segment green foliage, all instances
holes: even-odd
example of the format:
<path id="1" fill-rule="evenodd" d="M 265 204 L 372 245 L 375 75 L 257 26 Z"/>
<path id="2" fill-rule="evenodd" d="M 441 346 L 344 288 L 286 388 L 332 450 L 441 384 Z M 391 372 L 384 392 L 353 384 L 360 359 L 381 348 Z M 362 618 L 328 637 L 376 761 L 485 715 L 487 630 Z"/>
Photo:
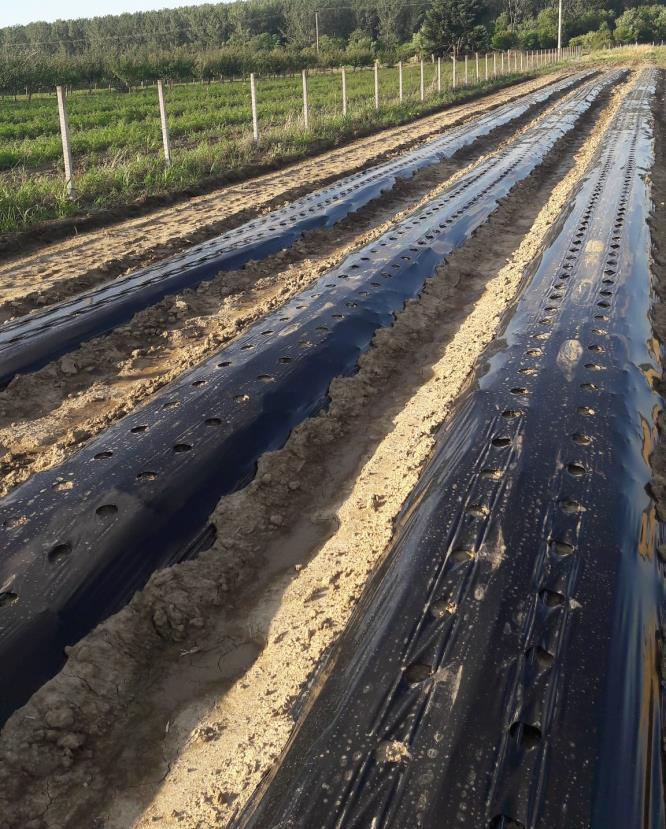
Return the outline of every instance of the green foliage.
<path id="1" fill-rule="evenodd" d="M 569 45 L 574 46 L 581 46 L 585 49 L 595 50 L 604 49 L 613 44 L 613 35 L 608 24 L 603 24 L 599 30 L 593 31 L 574 37 L 569 40 Z"/>
<path id="2" fill-rule="evenodd" d="M 446 54 L 465 54 L 486 49 L 488 45 L 488 34 L 486 29 L 481 23 L 482 9 L 480 0 L 434 0 L 427 13 L 421 31 L 425 50 L 440 56 Z"/>
<path id="3" fill-rule="evenodd" d="M 380 68 L 381 110 L 374 110 L 374 81 L 372 71 L 348 71 L 347 80 L 349 115 L 344 119 L 341 114 L 341 89 L 339 72 L 314 74 L 308 79 L 312 126 L 306 132 L 302 125 L 301 77 L 262 78 L 258 84 L 259 145 L 251 141 L 251 117 L 248 81 L 177 84 L 165 91 L 172 140 L 173 166 L 167 170 L 163 162 L 156 90 L 151 87 L 123 94 L 113 91 L 73 92 L 68 99 L 78 202 L 68 200 L 64 190 L 56 96 L 37 94 L 32 99 L 0 100 L 0 232 L 24 228 L 44 219 L 69 215 L 77 210 L 126 204 L 139 196 L 182 189 L 212 178 L 231 179 L 307 155 L 377 128 L 404 123 L 449 101 L 462 99 L 476 91 L 472 88 L 452 90 L 450 61 L 443 66 L 443 93 L 436 95 L 436 65 L 426 63 L 426 102 L 420 102 L 420 69 L 417 63 L 404 65 L 404 103 L 398 104 L 398 68 Z M 509 76 L 488 85 L 498 86 L 509 81 Z"/>
<path id="4" fill-rule="evenodd" d="M 565 17 L 566 24 L 565 31 L 568 39 L 574 37 L 599 30 L 607 32 L 613 30 L 615 23 L 615 14 L 612 10 L 598 9 L 592 9 L 575 16 L 569 18 Z"/>
<path id="5" fill-rule="evenodd" d="M 666 38 L 666 10 L 663 5 L 652 5 L 629 9 L 616 20 L 615 39 L 618 43 L 645 43 L 655 41 L 660 42 Z"/>
<path id="6" fill-rule="evenodd" d="M 664 5 L 642 6 L 625 11 L 615 22 L 616 12 L 625 6 L 620 0 L 595 0 L 591 3 L 583 3 L 576 0 L 565 1 L 563 23 L 563 44 L 582 45 L 588 48 L 605 48 L 609 42 L 646 42 L 666 38 L 666 32 L 663 25 Z M 551 48 L 557 45 L 558 14 L 556 3 L 552 3 L 535 13 L 510 14 L 506 11 L 496 16 L 491 42 L 493 47 L 499 49 L 518 48 L 528 50 Z M 535 9 L 535 4 L 526 3 L 523 8 L 524 13 Z"/>
<path id="7" fill-rule="evenodd" d="M 514 26 L 509 26 L 507 15 L 502 15 L 497 19 L 492 40 L 493 47 L 500 49 L 517 48 L 528 50 L 551 48 L 557 45 L 558 13 L 555 8 L 542 9 L 536 18 L 526 18 Z"/>
<path id="8" fill-rule="evenodd" d="M 509 17 L 506 13 L 502 13 L 496 20 L 491 42 L 494 49 L 505 50 L 516 47 L 519 42 L 518 30 L 510 23 Z"/>
<path id="9" fill-rule="evenodd" d="M 190 7 L 0 28 L 0 93 L 20 94 L 51 90 L 58 83 L 80 88 L 112 87 L 126 92 L 160 77 L 176 82 L 240 77 L 252 72 L 267 75 L 299 72 L 303 68 L 370 65 L 377 58 L 388 64 L 420 55 L 485 51 L 491 42 L 495 49 L 540 49 L 557 45 L 556 0 L 409 0 L 347 0 L 343 5 L 333 0 L 236 0 Z M 588 43 L 598 43 L 618 26 L 616 40 L 624 43 L 658 41 L 664 37 L 663 4 L 631 8 L 631 0 L 565 0 L 564 41 L 585 34 Z M 315 49 L 315 12 L 319 16 L 320 50 Z"/>

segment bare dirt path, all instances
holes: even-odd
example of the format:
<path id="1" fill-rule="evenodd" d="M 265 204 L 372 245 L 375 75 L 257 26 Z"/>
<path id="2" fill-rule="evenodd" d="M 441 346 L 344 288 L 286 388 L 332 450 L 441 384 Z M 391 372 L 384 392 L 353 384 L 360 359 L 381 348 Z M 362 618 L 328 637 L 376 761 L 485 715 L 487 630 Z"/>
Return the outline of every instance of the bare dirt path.
<path id="1" fill-rule="evenodd" d="M 68 284 L 68 295 L 73 282 L 82 291 L 139 265 L 144 265 L 211 237 L 287 200 L 306 193 L 342 175 L 359 170 L 422 141 L 446 128 L 541 87 L 566 73 L 547 75 L 516 85 L 473 102 L 454 107 L 407 125 L 382 132 L 281 170 L 192 199 L 173 207 L 165 208 L 145 216 L 58 242 L 28 256 L 14 257 L 0 265 L 0 306 L 5 317 L 13 313 L 27 313 L 30 307 L 40 307 L 60 299 Z"/>
<path id="2" fill-rule="evenodd" d="M 436 431 L 468 378 L 479 353 L 490 340 L 519 291 L 525 271 L 543 248 L 553 225 L 591 160 L 611 117 L 630 84 L 619 85 L 590 133 L 571 138 L 550 166 L 521 185 L 490 222 L 441 269 L 418 300 L 409 303 L 392 328 L 379 332 L 356 375 L 332 383 L 330 409 L 297 428 L 283 449 L 262 458 L 254 483 L 220 502 L 213 518 L 218 531 L 215 545 L 196 560 L 157 573 L 130 605 L 73 648 L 65 669 L 8 722 L 1 740 L 0 809 L 7 826 L 54 827 L 94 825 L 117 829 L 133 826 L 197 827 L 226 824 L 271 765 L 289 737 L 300 696 L 312 681 L 321 659 L 347 621 L 366 580 L 390 540 L 395 519 L 432 448 Z"/>

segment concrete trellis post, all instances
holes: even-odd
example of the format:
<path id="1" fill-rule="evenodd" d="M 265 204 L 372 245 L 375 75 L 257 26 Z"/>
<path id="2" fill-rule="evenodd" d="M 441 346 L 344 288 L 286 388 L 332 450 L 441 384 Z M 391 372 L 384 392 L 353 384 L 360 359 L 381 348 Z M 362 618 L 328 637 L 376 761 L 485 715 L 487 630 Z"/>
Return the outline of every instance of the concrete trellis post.
<path id="1" fill-rule="evenodd" d="M 250 72 L 250 81 L 251 101 L 252 113 L 253 135 L 254 141 L 258 142 L 259 138 L 258 121 L 257 104 L 256 85 L 255 74 Z"/>
<path id="2" fill-rule="evenodd" d="M 401 60 L 398 65 L 399 87 L 399 100 L 401 104 L 403 101 L 403 65 Z"/>
<path id="3" fill-rule="evenodd" d="M 441 57 L 437 57 L 437 93 L 441 95 Z"/>
<path id="4" fill-rule="evenodd" d="M 485 81 L 487 82 L 489 78 L 489 68 L 488 53 L 486 53 L 485 56 Z"/>
<path id="5" fill-rule="evenodd" d="M 72 199 L 75 195 L 75 191 L 73 179 L 73 165 L 70 141 L 68 117 L 64 90 L 62 86 L 58 85 L 56 89 L 63 154 L 66 187 L 68 196 Z"/>
<path id="6" fill-rule="evenodd" d="M 524 54 L 521 50 L 520 57 L 520 70 L 522 73 L 523 69 L 523 56 Z"/>
<path id="7" fill-rule="evenodd" d="M 495 51 L 493 54 L 493 77 L 494 79 L 497 75 L 497 54 Z"/>
<path id="8" fill-rule="evenodd" d="M 160 115 L 163 142 L 163 146 L 166 165 L 168 168 L 171 164 L 171 155 L 170 140 L 165 102 L 163 82 L 162 80 L 158 80 L 157 84 Z"/>
<path id="9" fill-rule="evenodd" d="M 501 73 L 503 76 L 504 72 L 504 53 L 502 50 L 501 55 Z"/>
<path id="10" fill-rule="evenodd" d="M 420 65 L 420 100 L 423 102 L 425 99 L 425 94 L 424 71 L 424 62 L 421 58 Z"/>
<path id="11" fill-rule="evenodd" d="M 342 110 L 343 116 L 347 116 L 347 95 L 346 74 L 346 70 L 344 65 L 341 70 L 342 94 Z"/>
<path id="12" fill-rule="evenodd" d="M 309 117 L 308 94 L 307 73 L 304 68 L 302 71 L 303 103 L 303 110 L 304 126 L 307 130 L 309 126 Z"/>
<path id="13" fill-rule="evenodd" d="M 478 53 L 479 52 L 475 53 L 476 75 L 476 84 L 478 85 L 480 80 L 479 63 L 479 57 Z"/>
<path id="14" fill-rule="evenodd" d="M 452 88 L 455 89 L 457 84 L 456 73 L 456 60 L 455 53 L 452 57 Z"/>
<path id="15" fill-rule="evenodd" d="M 465 55 L 464 60 L 464 85 L 467 86 L 468 84 L 468 57 L 469 56 Z"/>
<path id="16" fill-rule="evenodd" d="M 374 64 L 374 86 L 375 110 L 379 110 L 379 65 L 377 59 Z"/>

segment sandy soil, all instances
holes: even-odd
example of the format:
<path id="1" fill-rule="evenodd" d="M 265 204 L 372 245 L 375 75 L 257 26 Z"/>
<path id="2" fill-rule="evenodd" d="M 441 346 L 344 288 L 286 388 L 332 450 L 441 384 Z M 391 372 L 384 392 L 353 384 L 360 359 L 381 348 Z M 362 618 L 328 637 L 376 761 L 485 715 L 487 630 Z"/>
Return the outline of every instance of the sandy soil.
<path id="1" fill-rule="evenodd" d="M 350 614 L 366 580 L 390 541 L 394 521 L 434 444 L 434 435 L 518 292 L 525 272 L 544 246 L 553 223 L 570 198 L 627 86 L 619 85 L 586 141 L 583 130 L 561 148 L 561 156 L 521 186 L 471 241 L 449 259 L 418 300 L 410 302 L 392 329 L 380 331 L 355 376 L 333 382 L 330 409 L 296 429 L 283 449 L 263 457 L 254 483 L 220 502 L 212 518 L 219 532 L 214 547 L 195 560 L 157 573 L 127 607 L 70 650 L 68 664 L 4 728 L 0 742 L 0 826 L 43 827 L 86 826 L 124 827 L 224 825 L 249 795 L 285 746 L 303 693 Z M 572 160 L 575 140 L 583 145 Z"/>
<path id="2" fill-rule="evenodd" d="M 656 150 L 655 161 L 652 172 L 653 202 L 653 214 L 651 224 L 653 247 L 653 258 L 652 267 L 655 278 L 654 286 L 658 299 L 653 310 L 653 324 L 655 333 L 664 349 L 666 345 L 666 86 L 663 82 L 659 89 L 656 111 Z M 660 440 L 651 459 L 654 475 L 652 491 L 657 503 L 657 510 L 660 521 L 666 521 L 666 413 L 662 411 L 659 421 Z M 666 398 L 666 379 L 659 380 L 658 389 L 662 396 Z M 666 548 L 662 548 L 663 557 L 666 561 Z M 666 661 L 663 674 L 666 678 Z M 663 657 L 666 660 L 666 649 Z"/>
<path id="3" fill-rule="evenodd" d="M 661 345 L 662 355 L 666 346 L 666 84 L 663 80 L 658 90 L 656 113 L 656 151 L 652 177 L 653 213 L 651 227 L 653 246 L 653 257 L 652 268 L 655 279 L 655 289 L 658 300 L 655 304 L 653 312 L 653 324 L 655 333 Z M 653 473 L 652 494 L 655 499 L 658 518 L 662 522 L 666 522 L 666 411 L 662 410 L 658 420 L 659 440 L 651 458 Z M 662 625 L 661 637 L 658 643 L 658 655 L 662 684 L 666 679 L 666 626 Z M 661 734 L 662 761 L 666 767 L 666 727 Z M 666 399 L 666 379 L 663 375 L 657 387 L 661 395 Z M 666 562 L 666 545 L 661 545 L 658 549 L 661 559 Z"/>
<path id="4" fill-rule="evenodd" d="M 439 133 L 443 128 L 463 122 L 469 118 L 552 82 L 564 72 L 545 76 L 516 85 L 468 104 L 460 105 L 401 127 L 390 129 L 272 173 L 222 189 L 117 225 L 70 238 L 31 255 L 13 258 L 0 265 L 0 320 L 23 314 L 106 281 L 139 265 L 144 265 L 214 236 L 296 196 L 305 194 L 342 175 L 362 169 Z"/>
<path id="5" fill-rule="evenodd" d="M 653 309 L 652 320 L 655 334 L 660 343 L 662 356 L 666 347 L 666 83 L 662 76 L 662 82 L 657 88 L 657 103 L 655 108 L 656 136 L 655 162 L 652 173 L 652 187 L 653 211 L 651 223 L 654 287 L 657 299 Z M 659 440 L 650 460 L 653 471 L 652 494 L 655 499 L 658 520 L 666 523 L 666 410 L 662 410 L 658 420 Z M 666 627 L 663 623 L 657 651 L 662 685 L 666 679 Z M 666 768 L 666 728 L 662 728 L 661 742 L 662 762 Z M 666 400 L 666 378 L 663 374 L 657 386 L 659 392 Z M 660 545 L 658 551 L 662 561 L 666 561 L 666 545 Z"/>
<path id="6" fill-rule="evenodd" d="M 209 356 L 347 256 L 353 250 L 384 234 L 393 222 L 426 201 L 474 166 L 479 159 L 499 150 L 511 138 L 534 123 L 533 112 L 459 153 L 456 158 L 416 174 L 333 228 L 309 233 L 288 250 L 234 272 L 221 272 L 213 281 L 166 299 L 140 313 L 127 324 L 102 337 L 87 342 L 77 350 L 34 373 L 17 377 L 0 395 L 0 497 L 38 471 L 58 463 L 186 369 Z"/>

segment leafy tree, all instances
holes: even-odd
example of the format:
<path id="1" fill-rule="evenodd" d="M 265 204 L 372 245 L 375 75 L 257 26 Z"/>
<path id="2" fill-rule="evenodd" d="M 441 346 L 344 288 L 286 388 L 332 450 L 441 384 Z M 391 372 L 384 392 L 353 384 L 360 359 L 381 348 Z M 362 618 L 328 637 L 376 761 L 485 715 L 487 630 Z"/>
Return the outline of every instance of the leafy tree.
<path id="1" fill-rule="evenodd" d="M 619 17 L 616 24 L 615 37 L 618 42 L 623 43 L 660 41 L 666 37 L 666 11 L 663 6 L 656 5 L 628 9 Z"/>
<path id="2" fill-rule="evenodd" d="M 355 30 L 350 36 L 348 45 L 345 54 L 345 60 L 349 65 L 356 66 L 361 66 L 370 64 L 374 58 L 374 45 L 370 37 L 365 34 L 360 30 Z"/>
<path id="3" fill-rule="evenodd" d="M 540 48 L 544 49 L 557 46 L 558 38 L 558 10 L 553 7 L 544 9 L 538 14 L 536 22 L 536 28 L 538 35 Z"/>
<path id="4" fill-rule="evenodd" d="M 233 0 L 188 7 L 0 28 L 0 92 L 14 94 L 51 89 L 57 82 L 87 88 L 108 83 L 124 90 L 161 76 L 176 80 L 209 80 L 255 72 L 264 73 L 293 72 L 310 66 L 369 65 L 378 56 L 384 61 L 407 60 L 418 54 L 484 51 L 488 46 L 488 33 L 492 33 L 492 45 L 499 49 L 539 49 L 557 45 L 557 14 L 555 0 L 408 0 L 309 0 Z M 565 0 L 565 39 L 583 37 L 586 45 L 605 44 L 610 38 L 622 43 L 659 41 L 666 38 L 666 12 L 664 2 L 633 0 Z M 319 14 L 320 52 L 314 50 L 315 11 Z"/>
<path id="5" fill-rule="evenodd" d="M 481 0 L 435 0 L 426 14 L 422 29 L 423 42 L 426 50 L 439 56 L 449 53 L 461 54 L 475 51 L 487 44 L 487 31 L 480 25 L 481 11 Z"/>
<path id="6" fill-rule="evenodd" d="M 377 8 L 378 32 L 380 42 L 385 49 L 391 51 L 397 47 L 399 34 L 398 21 L 404 6 L 403 0 L 377 0 Z"/>
<path id="7" fill-rule="evenodd" d="M 593 49 L 597 50 L 606 48 L 613 43 L 613 34 L 606 22 L 596 31 L 591 31 L 584 34 L 575 36 L 569 40 L 569 45 L 574 46 L 581 46 L 588 49 Z"/>
<path id="8" fill-rule="evenodd" d="M 515 27 L 511 24 L 508 13 L 501 13 L 498 17 L 495 22 L 494 30 L 491 42 L 494 49 L 505 50 L 515 47 L 519 43 L 518 32 Z"/>

